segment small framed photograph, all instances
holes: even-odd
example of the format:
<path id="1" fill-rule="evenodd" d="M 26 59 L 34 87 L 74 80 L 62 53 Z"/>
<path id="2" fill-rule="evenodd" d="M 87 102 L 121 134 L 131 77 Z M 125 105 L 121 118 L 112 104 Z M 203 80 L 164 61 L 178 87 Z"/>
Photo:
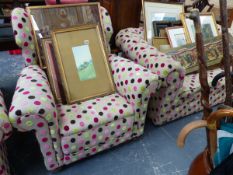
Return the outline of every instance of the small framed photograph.
<path id="1" fill-rule="evenodd" d="M 98 25 L 86 25 L 84 26 L 76 27 L 64 29 L 59 29 L 52 32 L 52 37 L 55 50 L 56 56 L 58 62 L 60 75 L 61 75 L 62 83 L 67 103 L 69 104 L 86 100 L 99 96 L 109 95 L 115 92 L 115 86 L 113 81 L 112 74 L 108 61 L 108 60 L 101 37 L 101 33 L 99 29 Z"/>
<path id="2" fill-rule="evenodd" d="M 42 38 L 51 38 L 51 32 L 55 29 L 60 29 L 88 24 L 99 25 L 102 40 L 105 44 L 105 48 L 108 53 L 107 42 L 105 38 L 104 32 L 102 29 L 102 19 L 100 15 L 100 9 L 99 11 L 100 3 L 92 3 L 69 4 L 45 6 L 31 6 L 27 7 L 27 10 L 30 15 L 30 20 L 32 24 L 32 29 L 34 33 L 36 48 L 39 59 L 40 66 L 45 69 L 45 56 L 43 52 L 42 45 Z"/>
<path id="3" fill-rule="evenodd" d="M 213 13 L 202 13 L 204 14 L 200 14 L 200 19 L 202 31 L 203 40 L 206 41 L 214 38 L 215 37 L 219 36 L 219 30 L 218 32 L 216 21 Z M 189 14 L 181 13 L 180 16 L 181 16 L 181 20 L 183 24 L 187 38 L 189 43 L 194 43 L 195 41 L 195 29 L 193 20 L 192 20 L 187 17 L 188 15 Z"/>
<path id="4" fill-rule="evenodd" d="M 154 2 L 150 0 L 142 0 L 143 4 L 144 23 L 145 35 L 145 41 L 146 39 L 149 44 L 152 44 L 152 39 L 154 36 L 153 25 L 153 21 L 175 21 L 180 20 L 180 13 L 184 12 L 184 5 L 182 4 L 176 4 L 166 3 Z"/>
<path id="5" fill-rule="evenodd" d="M 61 79 L 59 74 L 57 61 L 55 56 L 54 47 L 53 49 L 52 39 L 44 38 L 46 39 L 42 39 L 42 43 L 43 51 L 45 55 L 45 60 L 46 72 L 50 83 L 51 89 L 57 103 L 58 101 L 58 103 L 62 102 L 62 90 Z"/>
<path id="6" fill-rule="evenodd" d="M 182 26 L 182 24 L 180 20 L 176 21 L 153 21 L 153 25 L 154 35 L 156 37 L 165 37 L 163 31 L 165 31 L 165 28 L 169 27 L 178 26 Z M 165 33 L 166 35 L 166 32 Z"/>
<path id="7" fill-rule="evenodd" d="M 169 42 L 172 48 L 179 47 L 187 44 L 187 41 L 184 29 L 185 28 L 181 27 L 177 26 L 179 27 L 172 27 L 166 28 L 166 32 L 169 40 Z"/>

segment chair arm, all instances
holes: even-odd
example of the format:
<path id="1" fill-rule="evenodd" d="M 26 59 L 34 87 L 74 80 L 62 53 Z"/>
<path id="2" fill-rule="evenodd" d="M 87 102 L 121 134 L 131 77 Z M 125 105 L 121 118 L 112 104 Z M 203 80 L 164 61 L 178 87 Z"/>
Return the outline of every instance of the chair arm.
<path id="1" fill-rule="evenodd" d="M 154 73 L 158 75 L 162 83 L 161 86 L 164 87 L 168 87 L 172 85 L 176 84 L 177 88 L 179 88 L 183 86 L 183 82 L 185 74 L 185 70 L 184 69 L 179 62 L 172 59 L 172 57 L 160 52 L 155 48 L 147 43 L 144 39 L 142 39 L 143 34 L 143 30 L 139 29 L 128 28 L 128 29 L 121 30 L 117 35 L 116 38 L 116 45 L 121 48 L 121 49 L 128 58 L 137 63 L 149 69 Z"/>
<path id="2" fill-rule="evenodd" d="M 0 92 L 0 142 L 1 142 L 8 138 L 10 135 L 12 131 L 12 127 L 9 121 L 9 119 L 7 115 L 7 112 L 5 104 L 3 99 L 3 95 L 1 91 Z"/>
<path id="3" fill-rule="evenodd" d="M 137 136 L 141 135 L 143 133 L 145 120 L 147 112 L 148 103 L 152 93 L 155 93 L 156 89 L 160 89 L 160 82 L 157 75 L 153 73 L 149 70 L 129 60 L 120 57 L 115 55 L 111 55 L 109 59 L 112 69 L 114 80 L 117 90 L 133 107 L 135 114 L 133 134 Z"/>
<path id="4" fill-rule="evenodd" d="M 35 124 L 32 122 L 25 123 L 26 127 L 20 128 L 20 126 L 23 126 L 22 119 L 31 116 L 39 116 L 42 118 L 52 126 L 58 126 L 58 121 L 56 117 L 56 108 L 52 93 L 51 92 L 48 81 L 44 72 L 36 65 L 32 65 L 23 69 L 18 80 L 15 92 L 13 98 L 9 113 L 10 120 L 13 125 L 20 130 L 24 130 L 32 127 L 30 126 Z"/>

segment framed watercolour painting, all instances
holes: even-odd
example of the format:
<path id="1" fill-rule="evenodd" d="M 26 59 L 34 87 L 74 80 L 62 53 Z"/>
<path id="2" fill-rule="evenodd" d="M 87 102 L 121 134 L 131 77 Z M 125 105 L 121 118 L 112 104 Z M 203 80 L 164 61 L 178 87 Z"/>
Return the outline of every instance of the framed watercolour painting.
<path id="1" fill-rule="evenodd" d="M 180 13 L 184 12 L 184 8 L 183 4 L 172 4 L 167 3 L 153 2 L 149 0 L 142 0 L 143 4 L 144 21 L 145 37 L 145 38 L 149 44 L 152 44 L 152 39 L 154 35 L 153 26 L 153 21 L 175 21 L 180 20 Z"/>
<path id="2" fill-rule="evenodd" d="M 202 32 L 203 40 L 205 41 L 213 38 L 219 36 L 219 33 L 217 27 L 216 21 L 213 13 L 204 13 L 200 14 L 200 19 Z M 188 15 L 189 14 L 181 13 L 180 16 L 181 16 L 181 20 L 183 24 L 186 34 L 187 38 L 189 43 L 194 43 L 195 41 L 195 29 L 193 20 L 192 20 L 187 17 Z"/>
<path id="3" fill-rule="evenodd" d="M 54 49 L 52 43 L 52 39 L 42 39 L 42 45 L 45 56 L 45 60 L 46 72 L 47 73 L 51 88 L 51 89 L 56 101 L 60 103 L 61 101 L 62 103 L 62 88 L 60 76 L 58 70 L 57 60 L 56 59 Z"/>
<path id="4" fill-rule="evenodd" d="M 184 29 L 185 28 L 181 27 L 177 26 L 179 27 L 172 27 L 166 28 L 166 32 L 169 40 L 169 42 L 172 48 L 179 47 L 187 44 L 187 41 Z"/>
<path id="5" fill-rule="evenodd" d="M 42 48 L 42 38 L 51 38 L 51 32 L 56 29 L 60 29 L 77 26 L 89 24 L 98 25 L 100 30 L 101 37 L 106 47 L 105 48 L 107 52 L 107 44 L 104 33 L 102 29 L 102 19 L 100 15 L 99 7 L 100 7 L 99 3 L 82 3 L 78 4 L 61 5 L 43 6 L 33 6 L 27 7 L 27 11 L 29 12 L 35 39 L 37 52 L 39 57 L 39 62 L 41 67 L 44 67 L 45 57 Z"/>
<path id="6" fill-rule="evenodd" d="M 100 31 L 98 25 L 86 25 L 84 26 L 76 27 L 64 29 L 56 30 L 52 33 L 52 37 L 54 45 L 56 56 L 58 62 L 60 75 L 61 75 L 62 83 L 67 103 L 71 103 L 83 101 L 94 97 L 106 95 L 111 94 L 115 92 L 115 88 L 110 68 L 107 57 L 101 37 Z"/>

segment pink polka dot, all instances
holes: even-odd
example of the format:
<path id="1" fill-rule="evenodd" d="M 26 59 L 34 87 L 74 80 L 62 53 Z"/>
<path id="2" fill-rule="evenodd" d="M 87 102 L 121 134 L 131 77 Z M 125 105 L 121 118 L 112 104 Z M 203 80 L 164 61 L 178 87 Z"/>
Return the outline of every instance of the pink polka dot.
<path id="1" fill-rule="evenodd" d="M 64 130 L 67 131 L 69 130 L 69 126 L 64 126 Z"/>
<path id="2" fill-rule="evenodd" d="M 47 142 L 48 140 L 48 138 L 44 137 L 46 138 L 42 138 L 42 142 Z"/>
<path id="3" fill-rule="evenodd" d="M 19 18 L 16 16 L 12 16 L 12 17 L 13 20 L 17 20 Z"/>
<path id="4" fill-rule="evenodd" d="M 92 106 L 88 106 L 88 109 L 92 109 Z"/>
<path id="5" fill-rule="evenodd" d="M 117 125 L 117 129 L 120 129 L 122 127 L 119 125 Z"/>
<path id="6" fill-rule="evenodd" d="M 19 30 L 20 29 L 24 28 L 23 27 L 23 26 L 20 22 L 18 25 Z"/>
<path id="7" fill-rule="evenodd" d="M 99 119 L 98 118 L 94 118 L 94 122 L 97 123 L 98 123 Z"/>
<path id="8" fill-rule="evenodd" d="M 31 63 L 31 59 L 30 58 L 26 58 L 26 62 L 29 63 Z"/>
<path id="9" fill-rule="evenodd" d="M 102 108 L 105 110 L 108 110 L 108 108 L 106 107 Z"/>
<path id="10" fill-rule="evenodd" d="M 83 117 L 80 115 L 75 116 L 78 118 L 79 118 Z"/>
<path id="11" fill-rule="evenodd" d="M 66 143 L 64 146 L 65 149 L 68 149 L 69 147 L 68 143 L 67 145 Z"/>
<path id="12" fill-rule="evenodd" d="M 29 91 L 22 92 L 24 93 L 22 94 L 26 95 L 30 93 Z"/>
<path id="13" fill-rule="evenodd" d="M 92 135 L 92 139 L 96 139 L 96 135 L 94 135 L 96 134 Z"/>
<path id="14" fill-rule="evenodd" d="M 69 161 L 67 160 L 70 160 L 70 158 L 71 157 L 67 156 L 66 155 L 65 160 Z"/>
<path id="15" fill-rule="evenodd" d="M 82 127 L 84 127 L 84 122 L 81 122 L 78 124 Z"/>
<path id="16" fill-rule="evenodd" d="M 43 85 L 39 83 L 36 85 L 40 87 Z"/>
<path id="17" fill-rule="evenodd" d="M 42 103 L 39 101 L 35 101 L 34 104 L 36 105 L 40 105 Z"/>
<path id="18" fill-rule="evenodd" d="M 5 123 L 4 126 L 5 129 L 7 129 L 11 126 L 10 125 L 9 123 Z"/>
<path id="19" fill-rule="evenodd" d="M 119 111 L 120 114 L 123 114 L 124 111 L 121 109 Z"/>
<path id="20" fill-rule="evenodd" d="M 44 126 L 44 124 L 45 123 L 41 122 L 36 125 L 40 128 Z"/>

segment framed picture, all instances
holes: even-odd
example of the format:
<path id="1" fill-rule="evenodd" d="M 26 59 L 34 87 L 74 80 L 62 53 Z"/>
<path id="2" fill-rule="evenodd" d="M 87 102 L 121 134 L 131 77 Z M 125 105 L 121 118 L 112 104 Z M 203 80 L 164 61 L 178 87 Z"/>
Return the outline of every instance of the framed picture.
<path id="1" fill-rule="evenodd" d="M 107 51 L 107 44 L 104 33 L 102 29 L 102 19 L 100 15 L 99 7 L 100 7 L 99 3 L 82 3 L 78 4 L 73 4 L 45 6 L 33 6 L 27 7 L 27 11 L 29 12 L 35 39 L 37 52 L 39 57 L 39 62 L 41 67 L 45 67 L 45 58 L 42 47 L 42 38 L 51 38 L 51 32 L 55 29 L 60 29 L 88 24 L 98 25 L 100 30 L 102 40 L 105 44 L 105 50 Z"/>
<path id="2" fill-rule="evenodd" d="M 101 33 L 98 25 L 85 25 L 85 26 L 69 28 L 65 29 L 59 29 L 52 32 L 52 37 L 55 50 L 56 56 L 58 62 L 60 75 L 61 75 L 62 83 L 67 103 L 72 103 L 82 101 L 99 96 L 111 94 L 115 92 L 115 88 L 110 67 L 108 61 L 107 57 L 101 37 Z"/>
<path id="3" fill-rule="evenodd" d="M 62 103 L 62 88 L 61 81 L 58 69 L 57 61 L 55 55 L 54 49 L 52 43 L 52 39 L 48 39 L 42 39 L 42 43 L 43 51 L 45 55 L 45 59 L 46 73 L 47 73 L 51 88 L 53 94 L 55 98 L 56 102 L 60 103 L 61 101 Z"/>
<path id="4" fill-rule="evenodd" d="M 204 14 L 200 14 L 200 19 L 202 31 L 203 40 L 205 41 L 213 38 L 219 36 L 219 33 L 217 27 L 216 21 L 213 13 L 202 13 Z M 188 15 L 189 14 L 181 13 L 180 16 L 181 16 L 181 20 L 183 24 L 187 38 L 189 43 L 194 43 L 195 41 L 195 29 L 193 20 L 192 20 L 187 17 Z"/>
<path id="5" fill-rule="evenodd" d="M 169 40 L 169 42 L 172 48 L 179 47 L 187 44 L 187 41 L 184 29 L 185 28 L 181 27 L 177 26 L 179 27 L 172 27 L 166 28 L 166 32 Z"/>
<path id="6" fill-rule="evenodd" d="M 186 75 L 187 74 L 199 71 L 198 70 L 198 61 L 197 63 L 198 57 L 196 48 L 196 44 L 195 43 L 191 43 L 184 46 L 172 49 L 166 52 L 166 54 L 172 56 L 175 60 L 179 61 L 186 71 Z M 214 67 L 219 66 L 223 58 L 223 53 L 222 40 L 220 36 L 219 36 L 206 41 L 205 40 L 204 46 L 205 52 L 205 56 L 208 68 Z M 230 45 L 230 51 L 232 51 L 233 49 L 233 45 Z"/>
<path id="7" fill-rule="evenodd" d="M 181 26 L 182 24 L 180 20 L 176 21 L 153 21 L 153 26 L 154 36 L 159 37 L 167 37 L 165 36 L 164 36 L 163 31 L 165 31 L 165 29 L 165 28 L 170 27 L 177 26 Z M 167 32 L 164 32 L 164 34 L 165 33 Z"/>
<path id="8" fill-rule="evenodd" d="M 167 37 L 153 37 L 152 44 L 154 47 L 163 52 L 164 51 L 170 49 L 170 46 L 169 41 Z"/>
<path id="9" fill-rule="evenodd" d="M 167 3 L 153 2 L 149 0 L 142 0 L 143 6 L 144 20 L 145 38 L 149 44 L 152 44 L 152 39 L 154 35 L 153 26 L 153 21 L 175 21 L 180 20 L 180 13 L 184 12 L 184 8 L 183 4 L 175 4 Z"/>

